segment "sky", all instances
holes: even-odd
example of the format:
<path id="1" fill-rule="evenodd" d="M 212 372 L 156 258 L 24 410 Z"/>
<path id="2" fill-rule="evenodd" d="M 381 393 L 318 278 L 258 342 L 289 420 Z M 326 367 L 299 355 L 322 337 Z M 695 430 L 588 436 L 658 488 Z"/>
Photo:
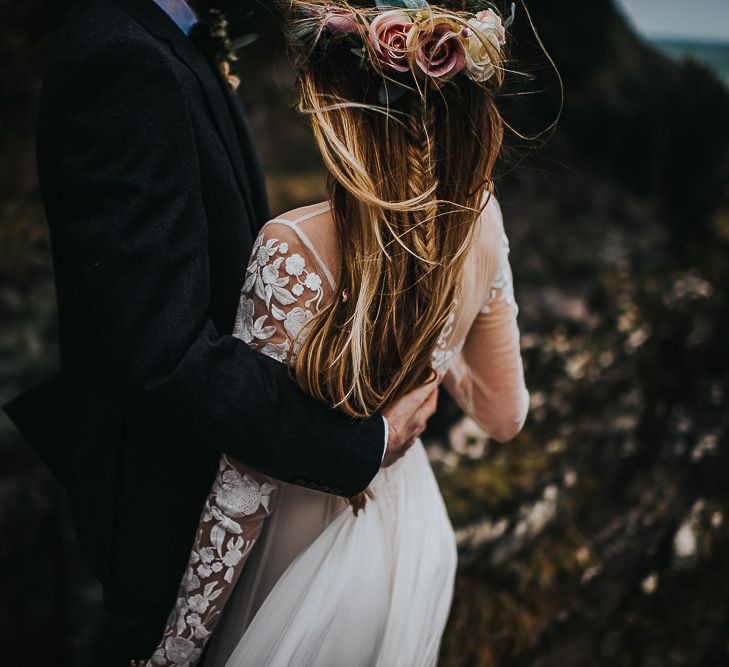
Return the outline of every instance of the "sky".
<path id="1" fill-rule="evenodd" d="M 729 0 L 616 0 L 616 4 L 622 8 L 638 31 L 648 37 L 674 37 L 729 42 Z"/>

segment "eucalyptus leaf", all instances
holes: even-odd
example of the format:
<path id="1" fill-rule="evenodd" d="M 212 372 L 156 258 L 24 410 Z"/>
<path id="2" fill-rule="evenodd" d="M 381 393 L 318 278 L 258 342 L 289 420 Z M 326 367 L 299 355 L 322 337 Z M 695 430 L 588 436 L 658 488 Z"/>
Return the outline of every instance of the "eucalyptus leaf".
<path id="1" fill-rule="evenodd" d="M 359 58 L 359 62 L 358 64 L 360 68 L 364 68 L 366 66 L 365 53 L 364 49 L 350 48 L 351 52 Z"/>
<path id="2" fill-rule="evenodd" d="M 516 4 L 512 2 L 510 10 L 510 14 L 508 18 L 504 21 L 504 26 L 505 28 L 509 28 L 513 23 L 515 19 L 516 5 Z"/>
<path id="3" fill-rule="evenodd" d="M 385 79 L 382 84 L 379 90 L 378 97 L 380 103 L 388 106 L 392 104 L 402 97 L 407 90 L 407 88 L 391 80 Z"/>
<path id="4" fill-rule="evenodd" d="M 404 6 L 408 9 L 426 9 L 429 7 L 429 3 L 425 0 L 402 0 Z"/>
<path id="5" fill-rule="evenodd" d="M 292 35 L 297 39 L 304 41 L 310 40 L 316 33 L 318 29 L 317 25 L 313 22 L 305 22 L 294 22 L 292 30 Z"/>
<path id="6" fill-rule="evenodd" d="M 404 0 L 376 0 L 376 5 L 378 9 L 405 8 Z"/>
<path id="7" fill-rule="evenodd" d="M 360 62 L 359 61 L 360 66 L 364 66 L 366 54 L 364 48 L 351 48 L 350 51 L 358 58 Z"/>
<path id="8" fill-rule="evenodd" d="M 255 42 L 259 38 L 259 34 L 248 34 L 240 36 L 231 42 L 231 49 L 235 51 L 239 50 L 246 47 Z"/>

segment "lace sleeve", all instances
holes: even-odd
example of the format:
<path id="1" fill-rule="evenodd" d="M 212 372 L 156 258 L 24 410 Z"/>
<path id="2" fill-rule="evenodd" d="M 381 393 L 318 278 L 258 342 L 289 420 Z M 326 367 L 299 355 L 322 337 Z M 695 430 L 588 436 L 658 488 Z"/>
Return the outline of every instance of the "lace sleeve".
<path id="1" fill-rule="evenodd" d="M 272 512 L 273 496 L 278 484 L 264 475 L 222 456 L 213 486 L 205 502 L 186 570 L 179 589 L 175 606 L 170 615 L 161 641 L 151 659 L 151 664 L 165 666 L 196 664 L 242 571 L 244 565 L 261 532 L 264 519 Z"/>
<path id="2" fill-rule="evenodd" d="M 259 536 L 265 519 L 273 510 L 278 483 L 271 478 L 223 455 L 213 486 L 205 502 L 186 571 L 180 586 L 175 606 L 168 620 L 162 639 L 150 661 L 152 665 L 162 666 L 185 665 L 192 667 L 197 663 L 230 595 Z M 317 259 L 294 227 L 284 223 L 269 222 L 265 225 L 255 243 L 242 290 L 233 334 L 254 349 L 284 363 L 289 361 L 298 336 L 321 304 L 330 283 L 325 284 L 316 265 Z"/>
<path id="3" fill-rule="evenodd" d="M 519 342 L 520 338 L 517 323 L 518 306 L 514 296 L 512 272 L 509 260 L 509 243 L 499 216 L 492 231 L 491 252 L 494 256 L 492 275 L 485 299 L 468 333 L 461 352 L 454 360 L 444 381 L 446 388 L 466 414 L 472 418 L 493 438 L 500 441 L 510 440 L 521 430 L 528 410 L 529 396 L 525 383 Z"/>
<path id="4" fill-rule="evenodd" d="M 265 226 L 254 247 L 253 255 L 248 268 L 236 320 L 234 334 L 255 349 L 284 363 L 294 358 L 297 350 L 292 349 L 306 332 L 305 327 L 322 305 L 325 296 L 331 293 L 332 286 L 326 275 L 320 262 L 295 226 L 280 222 L 270 222 Z"/>
<path id="5" fill-rule="evenodd" d="M 509 260 L 510 248 L 508 238 L 505 232 L 501 229 L 496 270 L 487 297 L 479 313 L 487 315 L 499 308 L 501 303 L 508 308 L 515 319 L 518 314 L 518 305 L 515 300 L 513 284 L 513 274 Z"/>

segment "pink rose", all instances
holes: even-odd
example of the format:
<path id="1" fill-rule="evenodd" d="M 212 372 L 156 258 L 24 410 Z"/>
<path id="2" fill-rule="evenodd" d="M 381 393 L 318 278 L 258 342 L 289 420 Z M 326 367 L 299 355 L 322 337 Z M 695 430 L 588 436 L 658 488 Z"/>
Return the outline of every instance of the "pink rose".
<path id="1" fill-rule="evenodd" d="M 407 39 L 413 25 L 411 18 L 405 12 L 398 10 L 390 10 L 378 15 L 371 23 L 369 29 L 369 40 L 384 68 L 400 72 L 406 72 L 409 68 Z"/>
<path id="2" fill-rule="evenodd" d="M 448 80 L 462 70 L 466 61 L 466 38 L 462 27 L 448 20 L 435 18 L 432 23 L 428 22 L 418 31 L 413 31 L 409 41 L 416 41 L 414 49 L 414 58 L 415 62 L 422 72 L 434 78 Z"/>
<path id="3" fill-rule="evenodd" d="M 345 9 L 333 7 L 328 7 L 324 19 L 324 25 L 331 33 L 339 35 L 345 35 L 356 32 L 360 29 L 355 13 Z"/>

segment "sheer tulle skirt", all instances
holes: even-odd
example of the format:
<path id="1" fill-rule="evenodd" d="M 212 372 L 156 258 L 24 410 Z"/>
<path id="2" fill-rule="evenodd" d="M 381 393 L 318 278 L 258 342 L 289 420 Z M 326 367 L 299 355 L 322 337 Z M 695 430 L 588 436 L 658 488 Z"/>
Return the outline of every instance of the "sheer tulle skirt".
<path id="1" fill-rule="evenodd" d="M 457 559 L 454 533 L 423 445 L 419 440 L 402 460 L 378 473 L 371 486 L 376 497 L 357 518 L 341 499 L 287 485 L 267 526 L 258 557 L 250 560 L 212 645 L 205 666 L 330 667 L 423 667 L 436 664 L 441 637 L 450 608 Z M 290 542 L 305 542 L 307 529 L 296 528 L 302 522 L 320 526 L 284 569 L 276 554 L 293 550 Z"/>

